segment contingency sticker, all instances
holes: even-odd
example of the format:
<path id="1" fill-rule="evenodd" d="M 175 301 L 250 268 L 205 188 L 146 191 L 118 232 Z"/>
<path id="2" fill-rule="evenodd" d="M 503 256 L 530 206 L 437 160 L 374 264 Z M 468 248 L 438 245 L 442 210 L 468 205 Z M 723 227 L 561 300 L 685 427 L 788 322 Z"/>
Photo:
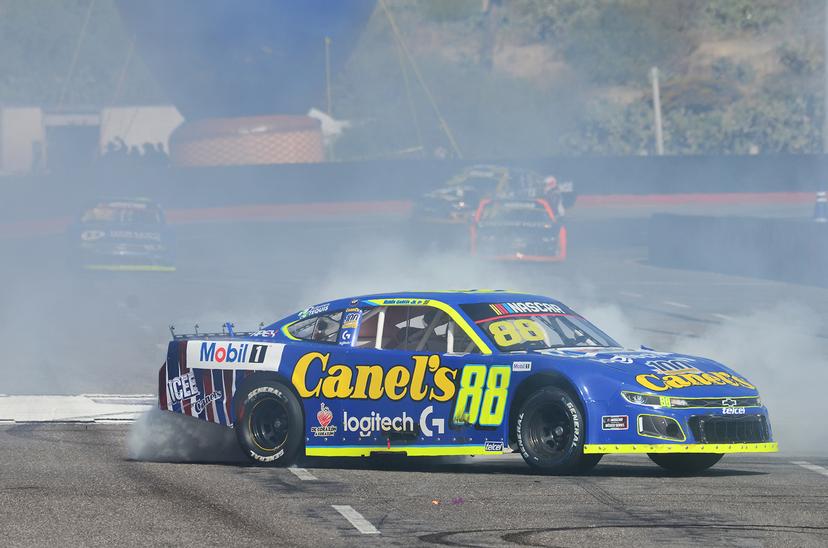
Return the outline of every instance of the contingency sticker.
<path id="1" fill-rule="evenodd" d="M 602 416 L 602 430 L 628 430 L 629 425 L 628 416 L 624 415 L 618 415 L 616 416 Z"/>
<path id="2" fill-rule="evenodd" d="M 277 371 L 280 364 L 284 344 L 268 343 L 260 343 L 244 341 L 191 340 L 187 342 L 187 365 L 191 368 L 200 368 L 238 370 L 268 370 Z"/>

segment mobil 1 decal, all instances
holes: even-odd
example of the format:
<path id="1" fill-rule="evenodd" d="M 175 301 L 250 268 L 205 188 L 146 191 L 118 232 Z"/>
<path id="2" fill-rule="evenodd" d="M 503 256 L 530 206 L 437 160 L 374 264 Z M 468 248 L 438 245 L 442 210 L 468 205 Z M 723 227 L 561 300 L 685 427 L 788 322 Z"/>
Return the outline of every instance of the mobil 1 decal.
<path id="1" fill-rule="evenodd" d="M 280 365 L 284 344 L 258 342 L 239 340 L 188 340 L 187 345 L 187 362 L 189 367 L 195 369 L 263 370 L 277 371 Z"/>
<path id="2" fill-rule="evenodd" d="M 485 427 L 497 427 L 501 425 L 504 419 L 509 386 L 512 370 L 510 365 L 498 365 L 490 366 L 475 364 L 464 365 L 460 378 L 460 384 L 455 402 L 452 423 L 456 426 L 465 425 Z"/>

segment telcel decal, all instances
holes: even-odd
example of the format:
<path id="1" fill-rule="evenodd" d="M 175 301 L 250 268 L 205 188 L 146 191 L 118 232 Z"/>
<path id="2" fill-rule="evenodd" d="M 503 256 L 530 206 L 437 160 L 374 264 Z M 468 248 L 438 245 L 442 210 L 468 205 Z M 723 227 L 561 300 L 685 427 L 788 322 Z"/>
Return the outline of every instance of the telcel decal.
<path id="1" fill-rule="evenodd" d="M 293 369 L 292 382 L 301 398 L 322 397 L 329 399 L 363 399 L 378 400 L 384 396 L 394 401 L 398 401 L 406 397 L 414 401 L 431 400 L 439 402 L 449 401 L 453 398 L 456 390 L 454 382 L 457 370 L 442 366 L 439 355 L 421 356 L 413 356 L 414 365 L 412 369 L 402 365 L 394 365 L 386 370 L 380 365 L 367 364 L 363 365 L 329 364 L 330 353 L 310 352 L 300 357 Z"/>
<path id="2" fill-rule="evenodd" d="M 503 452 L 504 443 L 502 440 L 496 441 L 492 441 L 486 440 L 484 443 L 484 450 L 487 452 Z"/>
<path id="3" fill-rule="evenodd" d="M 723 372 L 712 372 L 710 373 L 691 373 L 667 375 L 645 374 L 637 375 L 636 380 L 639 384 L 651 390 L 658 391 L 664 391 L 689 387 L 694 386 L 727 385 L 752 389 L 756 387 L 740 377 Z"/>
<path id="4" fill-rule="evenodd" d="M 204 341 L 190 340 L 187 344 L 187 363 L 191 368 L 233 369 L 278 370 L 284 344 L 217 341 Z"/>

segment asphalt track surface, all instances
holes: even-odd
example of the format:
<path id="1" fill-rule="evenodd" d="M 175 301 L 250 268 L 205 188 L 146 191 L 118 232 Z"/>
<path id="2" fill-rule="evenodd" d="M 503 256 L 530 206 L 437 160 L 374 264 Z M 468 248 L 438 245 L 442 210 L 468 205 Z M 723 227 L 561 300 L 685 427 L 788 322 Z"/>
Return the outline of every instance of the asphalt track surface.
<path id="1" fill-rule="evenodd" d="M 126 426 L 41 424 L 0 427 L 0 537 L 5 545 L 149 545 L 394 546 L 429 545 L 458 546 L 702 546 L 825 546 L 828 541 L 828 459 L 810 459 L 806 468 L 796 458 L 728 456 L 713 470 L 695 478 L 670 477 L 643 457 L 607 457 L 588 477 L 548 477 L 531 475 L 519 455 L 473 459 L 383 461 L 307 459 L 296 469 L 251 467 L 231 457 L 220 463 L 133 462 L 125 457 Z M 343 507 L 354 524 L 334 507 Z"/>
<path id="2" fill-rule="evenodd" d="M 251 543 L 298 546 L 446 545 L 451 546 L 653 546 L 826 546 L 828 538 L 828 455 L 805 445 L 779 455 L 727 456 L 712 470 L 693 478 L 671 477 L 644 457 L 609 456 L 587 477 L 533 476 L 518 455 L 485 458 L 390 461 L 307 459 L 295 470 L 252 467 L 237 454 L 203 449 L 159 462 L 130 459 L 126 446 L 129 425 L 21 424 L 0 426 L 0 536 L 3 545 L 239 545 Z M 64 246 L 58 239 L 4 243 L 3 252 L 25 258 L 0 273 L 5 284 L 18 290 L 2 294 L 4 338 L 16 349 L 15 359 L 0 363 L 4 393 L 153 393 L 170 320 L 182 330 L 199 321 L 202 330 L 217 330 L 221 321 L 233 320 L 243 330 L 327 298 L 424 282 L 449 287 L 486 287 L 488 283 L 556 295 L 583 312 L 601 304 L 620 314 L 634 339 L 655 348 L 669 348 L 678 341 L 694 341 L 780 303 L 804 303 L 818 318 L 828 317 L 828 290 L 757 279 L 659 268 L 646 264 L 646 248 L 620 233 L 631 225 L 600 219 L 573 239 L 570 260 L 563 265 L 495 267 L 448 254 L 414 253 L 397 242 L 417 238 L 405 224 L 251 223 L 189 226 L 179 231 L 179 269 L 174 275 L 81 275 L 65 267 Z M 828 356 L 828 332 L 809 333 L 808 344 Z M 464 271 L 452 284 L 452 269 Z M 433 274 L 444 263 L 448 272 Z"/>

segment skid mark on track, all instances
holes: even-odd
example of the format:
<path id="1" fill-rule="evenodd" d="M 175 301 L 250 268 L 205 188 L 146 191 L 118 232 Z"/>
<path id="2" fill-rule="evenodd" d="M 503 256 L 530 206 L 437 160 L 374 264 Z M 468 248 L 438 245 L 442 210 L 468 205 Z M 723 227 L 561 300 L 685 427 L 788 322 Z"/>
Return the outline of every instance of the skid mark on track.
<path id="1" fill-rule="evenodd" d="M 559 540 L 548 535 L 564 535 L 568 533 L 577 533 L 579 539 L 584 540 L 584 534 L 613 530 L 642 530 L 642 535 L 659 531 L 651 540 L 674 538 L 676 532 L 694 532 L 699 534 L 693 536 L 705 535 L 707 541 L 711 540 L 719 546 L 723 540 L 721 532 L 739 532 L 744 534 L 743 539 L 754 539 L 750 535 L 754 533 L 788 533 L 798 537 L 786 540 L 794 541 L 802 535 L 820 539 L 828 538 L 828 527 L 762 524 L 736 524 L 716 522 L 661 522 L 657 524 L 646 523 L 634 524 L 593 524 L 581 526 L 569 526 L 523 529 L 479 529 L 450 531 L 420 535 L 419 541 L 446 546 L 462 546 L 483 547 L 490 546 L 493 539 L 497 538 L 506 543 L 511 543 L 522 546 L 572 546 L 568 538 Z M 651 539 L 641 539 L 642 545 L 647 544 Z M 482 543 L 475 545 L 475 539 Z"/>

